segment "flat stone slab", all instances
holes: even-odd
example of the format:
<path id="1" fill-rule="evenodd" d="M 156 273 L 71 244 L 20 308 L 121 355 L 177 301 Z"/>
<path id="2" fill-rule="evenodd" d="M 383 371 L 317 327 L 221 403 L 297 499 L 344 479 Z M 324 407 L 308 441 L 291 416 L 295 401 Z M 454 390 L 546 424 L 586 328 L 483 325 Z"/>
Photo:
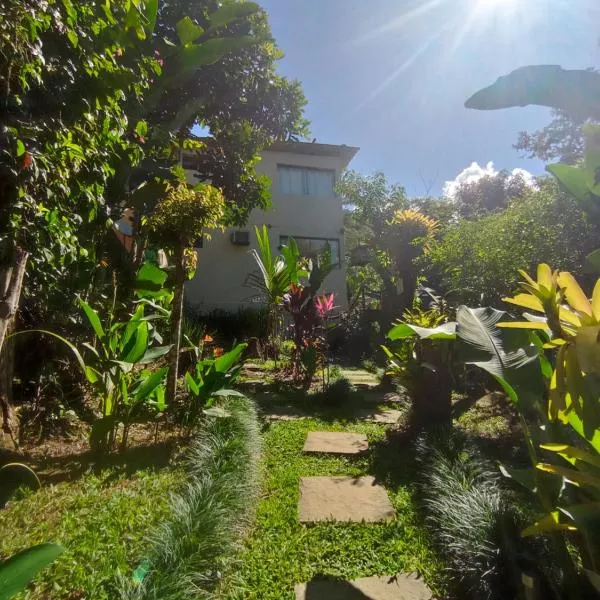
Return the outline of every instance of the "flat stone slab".
<path id="1" fill-rule="evenodd" d="M 264 416 L 265 420 L 270 421 L 288 421 L 303 420 L 309 417 L 304 413 L 292 406 L 272 406 L 267 409 L 268 411 Z"/>
<path id="2" fill-rule="evenodd" d="M 296 600 L 431 600 L 432 594 L 423 581 L 413 574 L 400 574 L 392 577 L 371 577 L 363 578 L 352 581 L 313 581 L 295 586 Z"/>
<path id="3" fill-rule="evenodd" d="M 404 414 L 402 411 L 390 409 L 388 410 L 376 411 L 365 409 L 366 410 L 361 410 L 356 413 L 357 418 L 376 423 L 387 424 L 396 424 Z"/>
<path id="4" fill-rule="evenodd" d="M 382 486 L 376 485 L 374 478 L 370 476 L 358 477 L 303 477 L 300 481 L 300 499 L 298 509 L 300 523 L 312 523 L 332 520 L 342 522 L 377 522 L 386 521 L 394 518 L 395 512 L 391 504 L 386 491 Z"/>
<path id="5" fill-rule="evenodd" d="M 337 432 L 309 432 L 303 448 L 303 452 L 314 453 L 322 453 L 343 454 L 352 455 L 362 453 L 368 449 L 368 443 L 366 435 L 357 433 Z"/>

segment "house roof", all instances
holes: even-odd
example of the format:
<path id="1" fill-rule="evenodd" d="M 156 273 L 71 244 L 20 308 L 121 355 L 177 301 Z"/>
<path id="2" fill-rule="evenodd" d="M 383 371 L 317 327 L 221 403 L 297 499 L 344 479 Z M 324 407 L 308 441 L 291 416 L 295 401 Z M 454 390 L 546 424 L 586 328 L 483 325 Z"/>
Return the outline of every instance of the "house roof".
<path id="1" fill-rule="evenodd" d="M 275 143 L 264 151 L 285 152 L 297 154 L 334 157 L 338 157 L 342 159 L 344 168 L 346 167 L 359 150 L 359 148 L 345 145 L 337 145 L 309 142 L 284 141 Z"/>

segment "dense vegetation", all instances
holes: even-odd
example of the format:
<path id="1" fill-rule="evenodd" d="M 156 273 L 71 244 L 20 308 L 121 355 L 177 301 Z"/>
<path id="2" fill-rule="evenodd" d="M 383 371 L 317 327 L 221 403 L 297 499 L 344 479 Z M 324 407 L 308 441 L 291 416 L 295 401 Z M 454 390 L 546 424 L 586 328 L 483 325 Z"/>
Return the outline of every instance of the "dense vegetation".
<path id="1" fill-rule="evenodd" d="M 468 108 L 496 109 L 530 102 L 554 109 L 553 121 L 541 131 L 520 136 L 516 147 L 545 160 L 561 159 L 534 181 L 505 171 L 457 186 L 441 198 L 412 198 L 382 175 L 343 174 L 337 189 L 344 198 L 349 309 L 340 314 L 335 295 L 320 292 L 333 268 L 331 247 L 308 259 L 293 238 L 275 249 L 265 226 L 255 229 L 254 272 L 247 274 L 261 309 L 202 318 L 185 312 L 185 280 L 195 274 L 197 241 L 229 225 L 244 225 L 252 208 L 268 209 L 270 180 L 256 172 L 260 151 L 274 142 L 306 136 L 301 85 L 276 73 L 280 52 L 272 38 L 266 13 L 254 2 L 126 0 L 63 2 L 7 0 L 0 9 L 0 403 L 2 424 L 0 458 L 0 600 L 26 598 L 270 598 L 293 597 L 293 584 L 319 577 L 346 578 L 417 571 L 438 595 L 488 597 L 588 598 L 600 590 L 600 409 L 600 182 L 599 73 L 539 65 L 518 69 L 467 100 Z M 296 512 L 300 476 L 337 475 L 377 477 L 398 515 L 390 522 L 301 525 Z M 372 446 L 355 458 L 301 454 L 307 432 L 323 430 L 366 433 Z M 285 414 L 263 428 L 263 462 L 257 407 L 268 414 L 276 401 Z M 391 401 L 397 408 L 391 429 L 377 422 Z M 539 93 L 524 99 L 523 82 L 536 82 Z"/>

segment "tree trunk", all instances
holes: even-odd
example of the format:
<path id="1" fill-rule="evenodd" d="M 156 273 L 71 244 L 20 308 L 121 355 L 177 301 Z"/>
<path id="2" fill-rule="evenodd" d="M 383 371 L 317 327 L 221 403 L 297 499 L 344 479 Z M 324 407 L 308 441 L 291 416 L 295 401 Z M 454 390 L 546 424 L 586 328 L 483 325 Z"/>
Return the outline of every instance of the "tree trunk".
<path id="1" fill-rule="evenodd" d="M 18 309 L 27 261 L 28 253 L 18 247 L 14 252 L 11 263 L 0 268 L 0 408 L 2 415 L 2 432 L 11 437 L 13 444 L 18 437 L 18 423 L 12 405 L 12 377 L 14 362 L 14 349 L 13 344 L 5 343 L 6 337 L 14 327 L 14 320 Z"/>
<path id="2" fill-rule="evenodd" d="M 20 248 L 17 248 L 14 252 L 11 264 L 0 267 L 0 353 L 1 353 L 5 338 L 9 327 L 16 314 L 18 308 L 25 271 L 28 257 L 28 253 Z"/>
<path id="3" fill-rule="evenodd" d="M 170 365 L 167 382 L 166 396 L 168 402 L 173 402 L 175 399 L 177 387 L 180 347 L 183 313 L 184 288 L 186 276 L 184 261 L 184 248 L 178 247 L 175 251 L 175 287 L 171 318 L 171 339 L 172 347 L 170 353 Z"/>

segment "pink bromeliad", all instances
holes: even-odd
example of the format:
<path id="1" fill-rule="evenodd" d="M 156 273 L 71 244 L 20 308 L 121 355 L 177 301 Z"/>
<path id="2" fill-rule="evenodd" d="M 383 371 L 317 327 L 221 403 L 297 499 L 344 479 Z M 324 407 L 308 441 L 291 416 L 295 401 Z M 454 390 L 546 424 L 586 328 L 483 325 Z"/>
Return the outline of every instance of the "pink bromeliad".
<path id="1" fill-rule="evenodd" d="M 325 294 L 316 298 L 315 305 L 318 315 L 322 318 L 326 317 L 334 308 L 335 293 L 328 294 L 330 295 Z"/>

